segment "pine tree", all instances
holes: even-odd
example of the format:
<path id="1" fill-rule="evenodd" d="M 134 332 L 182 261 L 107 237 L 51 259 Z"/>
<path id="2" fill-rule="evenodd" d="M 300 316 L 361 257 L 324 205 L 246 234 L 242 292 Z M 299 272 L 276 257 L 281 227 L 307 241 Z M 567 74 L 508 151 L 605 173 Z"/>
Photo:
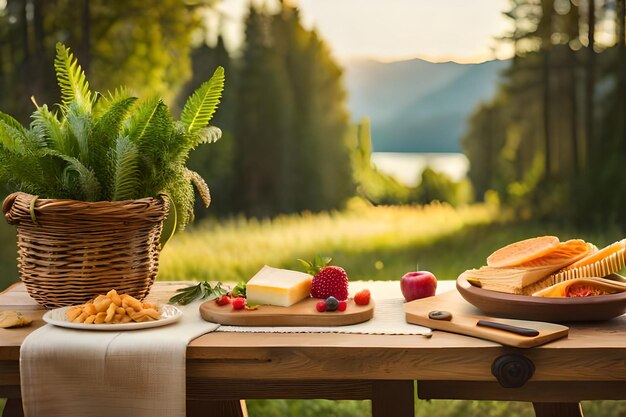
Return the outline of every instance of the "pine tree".
<path id="1" fill-rule="evenodd" d="M 282 212 L 309 210 L 319 211 L 339 207 L 353 192 L 352 169 L 347 145 L 348 121 L 341 71 L 333 61 L 327 48 L 314 32 L 303 28 L 297 10 L 281 2 L 281 10 L 274 15 L 251 8 L 246 30 L 246 45 L 242 59 L 235 133 L 237 146 L 236 157 L 236 189 L 240 197 L 240 209 L 249 214 L 267 216 Z"/>
<path id="2" fill-rule="evenodd" d="M 252 215 L 269 216 L 276 213 L 289 211 L 289 194 L 282 189 L 281 184 L 289 176 L 295 174 L 285 169 L 287 159 L 293 156 L 285 154 L 283 145 L 288 139 L 291 130 L 292 116 L 291 92 L 287 83 L 287 76 L 278 52 L 274 46 L 270 28 L 270 19 L 267 14 L 251 6 L 246 25 L 246 43 L 242 58 L 237 98 L 236 123 L 234 131 L 236 141 L 235 174 L 235 188 L 238 198 L 237 205 L 240 210 Z"/>
<path id="3" fill-rule="evenodd" d="M 207 69 L 222 66 L 230 88 L 225 89 L 220 105 L 220 111 L 215 115 L 213 122 L 222 129 L 224 139 L 214 144 L 210 147 L 201 147 L 195 150 L 190 156 L 188 166 L 205 178 L 211 178 L 211 192 L 214 197 L 210 211 L 202 210 L 200 201 L 196 201 L 196 215 L 200 218 L 210 214 L 225 214 L 233 210 L 233 166 L 234 156 L 233 129 L 236 83 L 236 69 L 233 65 L 229 54 L 225 47 L 223 37 L 219 35 L 215 46 L 209 46 L 204 42 L 192 50 L 191 57 L 191 65 L 192 77 L 180 91 L 177 102 L 178 108 L 182 108 L 187 97 L 206 79 Z"/>

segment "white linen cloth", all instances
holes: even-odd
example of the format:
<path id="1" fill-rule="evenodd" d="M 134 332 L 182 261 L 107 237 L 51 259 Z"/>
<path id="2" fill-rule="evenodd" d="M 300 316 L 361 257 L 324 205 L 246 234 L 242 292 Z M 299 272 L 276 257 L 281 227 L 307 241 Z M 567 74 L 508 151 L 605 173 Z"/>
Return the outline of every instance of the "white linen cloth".
<path id="1" fill-rule="evenodd" d="M 32 333 L 23 342 L 20 353 L 21 393 L 26 417 L 109 417 L 113 416 L 142 417 L 184 417 L 186 409 L 186 346 L 192 339 L 216 329 L 219 325 L 202 320 L 198 312 L 200 301 L 181 307 L 184 316 L 177 323 L 148 329 L 128 331 L 89 331 L 68 329 L 46 324 Z"/>
<path id="2" fill-rule="evenodd" d="M 351 296 L 361 290 L 366 288 L 370 290 L 372 299 L 375 303 L 374 316 L 370 321 L 352 325 L 327 327 L 282 327 L 220 326 L 216 331 L 221 332 L 277 333 L 335 333 L 368 334 L 415 335 L 432 336 L 432 330 L 422 326 L 407 323 L 403 307 L 405 301 L 401 293 L 399 281 L 350 281 L 349 290 Z M 438 285 L 437 294 L 454 289 L 455 281 L 439 281 Z"/>

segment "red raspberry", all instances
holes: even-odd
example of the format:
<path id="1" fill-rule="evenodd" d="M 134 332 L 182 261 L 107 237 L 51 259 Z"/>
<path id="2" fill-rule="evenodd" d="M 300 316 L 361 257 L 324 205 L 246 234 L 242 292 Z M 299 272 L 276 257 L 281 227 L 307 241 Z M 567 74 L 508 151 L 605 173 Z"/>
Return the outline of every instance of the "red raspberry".
<path id="1" fill-rule="evenodd" d="M 216 298 L 216 301 L 217 305 L 222 306 L 230 304 L 230 297 L 226 296 L 228 295 L 223 295 L 219 298 Z"/>
<path id="2" fill-rule="evenodd" d="M 319 312 L 325 312 L 326 310 L 326 303 L 323 299 L 322 301 L 318 301 L 316 304 L 316 310 Z"/>
<path id="3" fill-rule="evenodd" d="M 371 295 L 369 290 L 368 289 L 364 289 L 356 294 L 354 298 L 355 303 L 358 305 L 367 305 L 369 304 Z"/>
<path id="4" fill-rule="evenodd" d="M 345 301 L 340 301 L 336 310 L 341 312 L 346 310 L 347 308 L 347 302 Z"/>
<path id="5" fill-rule="evenodd" d="M 240 310 L 244 308 L 246 304 L 246 299 L 242 297 L 236 297 L 231 301 L 232 307 L 233 305 L 233 310 Z"/>

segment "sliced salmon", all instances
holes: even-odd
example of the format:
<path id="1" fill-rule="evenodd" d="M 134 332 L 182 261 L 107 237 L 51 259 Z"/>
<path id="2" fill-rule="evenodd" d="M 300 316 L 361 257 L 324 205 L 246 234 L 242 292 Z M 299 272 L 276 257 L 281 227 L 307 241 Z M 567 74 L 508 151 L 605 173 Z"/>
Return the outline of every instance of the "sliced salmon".
<path id="1" fill-rule="evenodd" d="M 622 240 L 606 247 L 564 268 L 544 279 L 539 281 L 524 289 L 524 294 L 531 294 L 549 286 L 572 279 L 594 277 L 604 277 L 618 272 L 626 266 L 626 240 Z"/>
<path id="2" fill-rule="evenodd" d="M 626 248 L 626 239 L 611 244 L 600 250 L 590 254 L 576 262 L 566 267 L 565 270 L 570 270 L 593 264 L 609 257 L 615 253 Z"/>
<path id="3" fill-rule="evenodd" d="M 491 267 L 511 267 L 532 261 L 545 255 L 557 248 L 560 243 L 558 237 L 552 236 L 542 236 L 524 240 L 510 244 L 493 252 L 487 259 L 487 265 Z"/>
<path id="4" fill-rule="evenodd" d="M 574 263 L 588 256 L 597 250 L 594 245 L 588 243 L 580 239 L 573 239 L 561 243 L 552 250 L 543 256 L 517 265 L 517 267 L 529 268 L 540 267 L 554 267 L 555 271 Z"/>

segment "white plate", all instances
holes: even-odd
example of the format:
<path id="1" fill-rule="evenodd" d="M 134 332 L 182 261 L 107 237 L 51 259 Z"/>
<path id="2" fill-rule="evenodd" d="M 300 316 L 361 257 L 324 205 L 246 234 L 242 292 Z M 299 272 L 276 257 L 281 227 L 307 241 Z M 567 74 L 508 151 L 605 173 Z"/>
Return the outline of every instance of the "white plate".
<path id="1" fill-rule="evenodd" d="M 46 312 L 43 317 L 43 321 L 56 326 L 76 329 L 102 331 L 131 330 L 142 329 L 167 325 L 176 322 L 182 318 L 182 311 L 176 307 L 168 304 L 161 305 L 161 317 L 159 320 L 144 322 L 134 322 L 115 324 L 92 324 L 76 323 L 67 321 L 65 313 L 71 306 L 59 308 Z"/>

